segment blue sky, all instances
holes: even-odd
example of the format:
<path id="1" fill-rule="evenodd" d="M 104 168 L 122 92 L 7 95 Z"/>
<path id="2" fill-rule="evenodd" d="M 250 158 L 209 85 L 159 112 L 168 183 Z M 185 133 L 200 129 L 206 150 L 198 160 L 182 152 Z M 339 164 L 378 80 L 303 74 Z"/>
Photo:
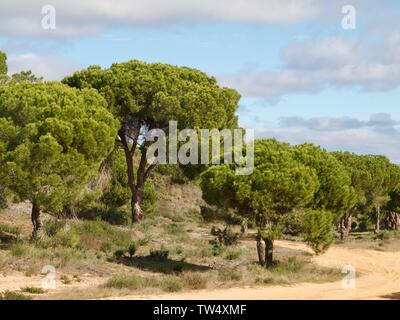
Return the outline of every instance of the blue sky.
<path id="1" fill-rule="evenodd" d="M 161 62 L 198 68 L 216 77 L 220 83 L 237 89 L 242 95 L 239 112 L 241 126 L 256 129 L 256 137 L 273 137 L 293 143 L 314 142 L 330 150 L 346 150 L 362 153 L 384 154 L 400 163 L 400 114 L 399 110 L 400 92 L 400 5 L 396 1 L 348 0 L 319 1 L 315 0 L 221 0 L 217 1 L 203 0 L 147 0 L 81 1 L 3 0 L 0 4 L 0 49 L 9 55 L 10 74 L 28 68 L 47 79 L 58 79 L 77 70 L 94 64 L 106 67 L 113 63 L 136 59 L 151 62 Z M 56 10 L 56 30 L 41 29 L 41 7 L 50 3 Z M 356 30 L 342 29 L 343 4 L 353 5 L 356 10 Z"/>

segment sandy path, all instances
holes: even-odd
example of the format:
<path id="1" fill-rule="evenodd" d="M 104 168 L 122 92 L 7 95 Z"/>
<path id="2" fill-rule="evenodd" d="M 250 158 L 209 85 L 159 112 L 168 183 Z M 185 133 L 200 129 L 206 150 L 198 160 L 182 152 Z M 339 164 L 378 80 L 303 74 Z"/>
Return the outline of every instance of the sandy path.
<path id="1" fill-rule="evenodd" d="M 341 268 L 346 265 L 354 266 L 361 275 L 356 280 L 356 289 L 344 289 L 342 286 L 342 281 L 330 283 L 314 284 L 306 283 L 290 286 L 277 286 L 208 290 L 194 291 L 182 293 L 159 295 L 140 295 L 120 297 L 115 299 L 197 299 L 202 300 L 213 299 L 232 300 L 255 299 L 257 300 L 280 299 L 381 299 L 387 295 L 393 295 L 400 296 L 400 247 L 398 252 L 383 252 L 374 250 L 341 248 L 333 246 L 324 255 L 314 258 L 314 262 L 322 266 Z M 281 247 L 285 247 L 294 249 L 309 250 L 304 244 L 280 241 L 276 244 Z"/>

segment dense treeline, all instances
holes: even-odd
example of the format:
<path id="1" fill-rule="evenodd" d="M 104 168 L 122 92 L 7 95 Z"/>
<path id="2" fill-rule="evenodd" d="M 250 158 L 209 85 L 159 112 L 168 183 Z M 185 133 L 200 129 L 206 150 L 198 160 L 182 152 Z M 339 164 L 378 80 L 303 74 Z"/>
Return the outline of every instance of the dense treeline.
<path id="1" fill-rule="evenodd" d="M 346 240 L 353 225 L 352 219 L 357 218 L 354 222 L 360 230 L 367 230 L 374 221 L 375 231 L 379 232 L 383 217 L 387 226 L 397 230 L 399 226 L 398 203 L 398 192 L 400 177 L 400 167 L 392 163 L 384 156 L 358 155 L 347 152 L 339 152 L 329 153 L 319 147 L 309 144 L 295 146 L 268 139 L 254 141 L 255 157 L 255 168 L 253 174 L 246 176 L 235 175 L 235 167 L 231 165 L 214 166 L 202 174 L 201 183 L 204 199 L 210 204 L 228 210 L 234 210 L 236 214 L 246 217 L 250 221 L 254 222 L 258 229 L 257 246 L 260 263 L 270 265 L 273 261 L 273 242 L 281 236 L 282 230 L 288 221 L 298 222 L 297 230 L 301 230 L 305 238 L 317 253 L 324 251 L 332 242 L 334 225 L 339 230 L 342 239 Z M 302 215 L 300 219 L 293 219 L 295 214 Z"/>
<path id="2" fill-rule="evenodd" d="M 216 79 L 194 69 L 133 61 L 113 65 L 106 70 L 95 66 L 76 73 L 60 82 L 44 82 L 29 71 L 7 76 L 6 54 L 0 53 L 0 206 L 5 207 L 9 201 L 31 201 L 32 207 L 33 239 L 40 239 L 41 224 L 40 215 L 41 211 L 64 216 L 89 214 L 100 207 L 103 215 L 129 203 L 132 222 L 143 218 L 145 212 L 151 211 L 156 198 L 151 176 L 158 163 L 147 164 L 146 152 L 151 142 L 145 139 L 146 131 L 156 128 L 167 128 L 170 120 L 177 120 L 179 128 L 237 128 L 236 113 L 240 96 L 235 90 L 218 86 Z M 383 156 L 359 155 L 347 152 L 330 152 L 311 144 L 294 146 L 271 139 L 254 140 L 254 172 L 247 176 L 236 175 L 235 165 L 201 166 L 200 184 L 205 202 L 222 210 L 232 212 L 248 224 L 257 227 L 256 241 L 260 264 L 267 265 L 273 264 L 274 241 L 286 233 L 302 234 L 304 238 L 317 253 L 324 252 L 332 242 L 335 229 L 345 241 L 352 229 L 379 231 L 383 228 L 398 230 L 400 225 L 400 168 Z M 173 171 L 193 178 L 199 170 L 190 167 L 185 172 L 175 165 Z"/>

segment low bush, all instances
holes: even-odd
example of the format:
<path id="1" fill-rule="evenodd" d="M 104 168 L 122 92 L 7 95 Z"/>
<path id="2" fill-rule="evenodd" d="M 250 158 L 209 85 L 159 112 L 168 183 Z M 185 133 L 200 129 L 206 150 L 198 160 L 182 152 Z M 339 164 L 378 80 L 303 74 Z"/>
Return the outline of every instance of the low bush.
<path id="1" fill-rule="evenodd" d="M 217 237 L 209 242 L 213 245 L 221 246 L 220 245 L 230 246 L 236 244 L 238 240 L 239 236 L 240 235 L 232 231 L 230 227 L 228 226 L 223 229 L 218 228 L 214 226 L 213 226 L 211 230 L 211 235 Z"/>
<path id="2" fill-rule="evenodd" d="M 47 292 L 47 291 L 42 288 L 36 287 L 25 287 L 20 290 L 23 292 L 25 292 L 33 294 L 43 294 Z"/>
<path id="3" fill-rule="evenodd" d="M 150 253 L 150 258 L 155 260 L 162 261 L 166 261 L 168 260 L 169 252 L 168 250 L 151 250 Z"/>
<path id="4" fill-rule="evenodd" d="M 190 289 L 205 289 L 207 286 L 207 277 L 197 273 L 186 273 L 185 275 L 184 273 L 183 280 L 184 282 L 186 287 L 187 287 Z"/>

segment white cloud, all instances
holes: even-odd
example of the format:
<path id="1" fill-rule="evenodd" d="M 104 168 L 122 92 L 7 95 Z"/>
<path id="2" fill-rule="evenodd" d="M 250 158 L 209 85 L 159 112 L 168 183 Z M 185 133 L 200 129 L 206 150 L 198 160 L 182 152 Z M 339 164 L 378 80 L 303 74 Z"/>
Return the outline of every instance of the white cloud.
<path id="1" fill-rule="evenodd" d="M 304 128 L 272 128 L 268 129 L 262 128 L 256 128 L 256 138 L 267 137 L 289 142 L 293 144 L 299 144 L 309 142 L 319 145 L 330 151 L 338 151 L 336 150 L 355 152 L 361 154 L 382 154 L 386 156 L 396 163 L 400 163 L 400 154 L 399 145 L 400 133 L 398 132 L 395 134 L 376 131 L 370 128 L 363 127 L 358 129 L 352 129 L 341 131 L 330 131 L 322 132 Z"/>
<path id="2" fill-rule="evenodd" d="M 394 31 L 382 37 L 372 38 L 349 39 L 337 37 L 328 37 L 310 40 L 296 41 L 283 48 L 281 55 L 283 64 L 281 68 L 276 70 L 243 71 L 239 73 L 219 76 L 219 80 L 222 85 L 230 86 L 238 89 L 244 96 L 261 97 L 268 98 L 273 101 L 277 101 L 282 95 L 296 93 L 312 93 L 319 92 L 328 87 L 351 87 L 369 91 L 387 91 L 397 88 L 400 84 L 400 60 L 398 56 L 400 49 L 400 32 Z"/>
<path id="3" fill-rule="evenodd" d="M 36 35 L 52 37 L 79 36 L 96 33 L 103 28 L 111 25 L 115 26 L 128 25 L 161 25 L 180 22 L 207 21 L 289 24 L 314 19 L 319 15 L 322 9 L 321 2 L 316 0 L 187 0 L 115 0 L 111 1 L 97 0 L 71 0 L 67 1 L 53 0 L 50 4 L 55 7 L 57 15 L 57 29 L 45 31 L 41 27 L 41 10 L 42 6 L 49 4 L 49 0 L 2 0 L 0 4 L 0 32 L 5 35 Z"/>
<path id="4" fill-rule="evenodd" d="M 400 122 L 392 119 L 390 115 L 386 114 L 375 114 L 371 116 L 369 121 L 363 121 L 351 118 L 316 118 L 306 119 L 298 117 L 282 118 L 280 125 L 266 124 L 260 124 L 255 129 L 254 123 L 242 124 L 244 128 L 254 128 L 256 133 L 256 138 L 274 138 L 294 144 L 298 144 L 309 142 L 319 145 L 330 151 L 334 151 L 338 150 L 355 152 L 361 154 L 381 154 L 385 155 L 395 162 L 400 164 L 400 151 L 399 147 L 400 133 L 398 126 Z"/>
<path id="5" fill-rule="evenodd" d="M 12 56 L 10 56 L 8 60 L 9 70 L 9 74 L 16 73 L 25 70 L 31 70 L 37 76 L 42 77 L 47 80 L 61 80 L 65 76 L 79 69 L 79 67 L 68 59 L 62 57 L 46 55 L 42 56 L 31 53 Z"/>

